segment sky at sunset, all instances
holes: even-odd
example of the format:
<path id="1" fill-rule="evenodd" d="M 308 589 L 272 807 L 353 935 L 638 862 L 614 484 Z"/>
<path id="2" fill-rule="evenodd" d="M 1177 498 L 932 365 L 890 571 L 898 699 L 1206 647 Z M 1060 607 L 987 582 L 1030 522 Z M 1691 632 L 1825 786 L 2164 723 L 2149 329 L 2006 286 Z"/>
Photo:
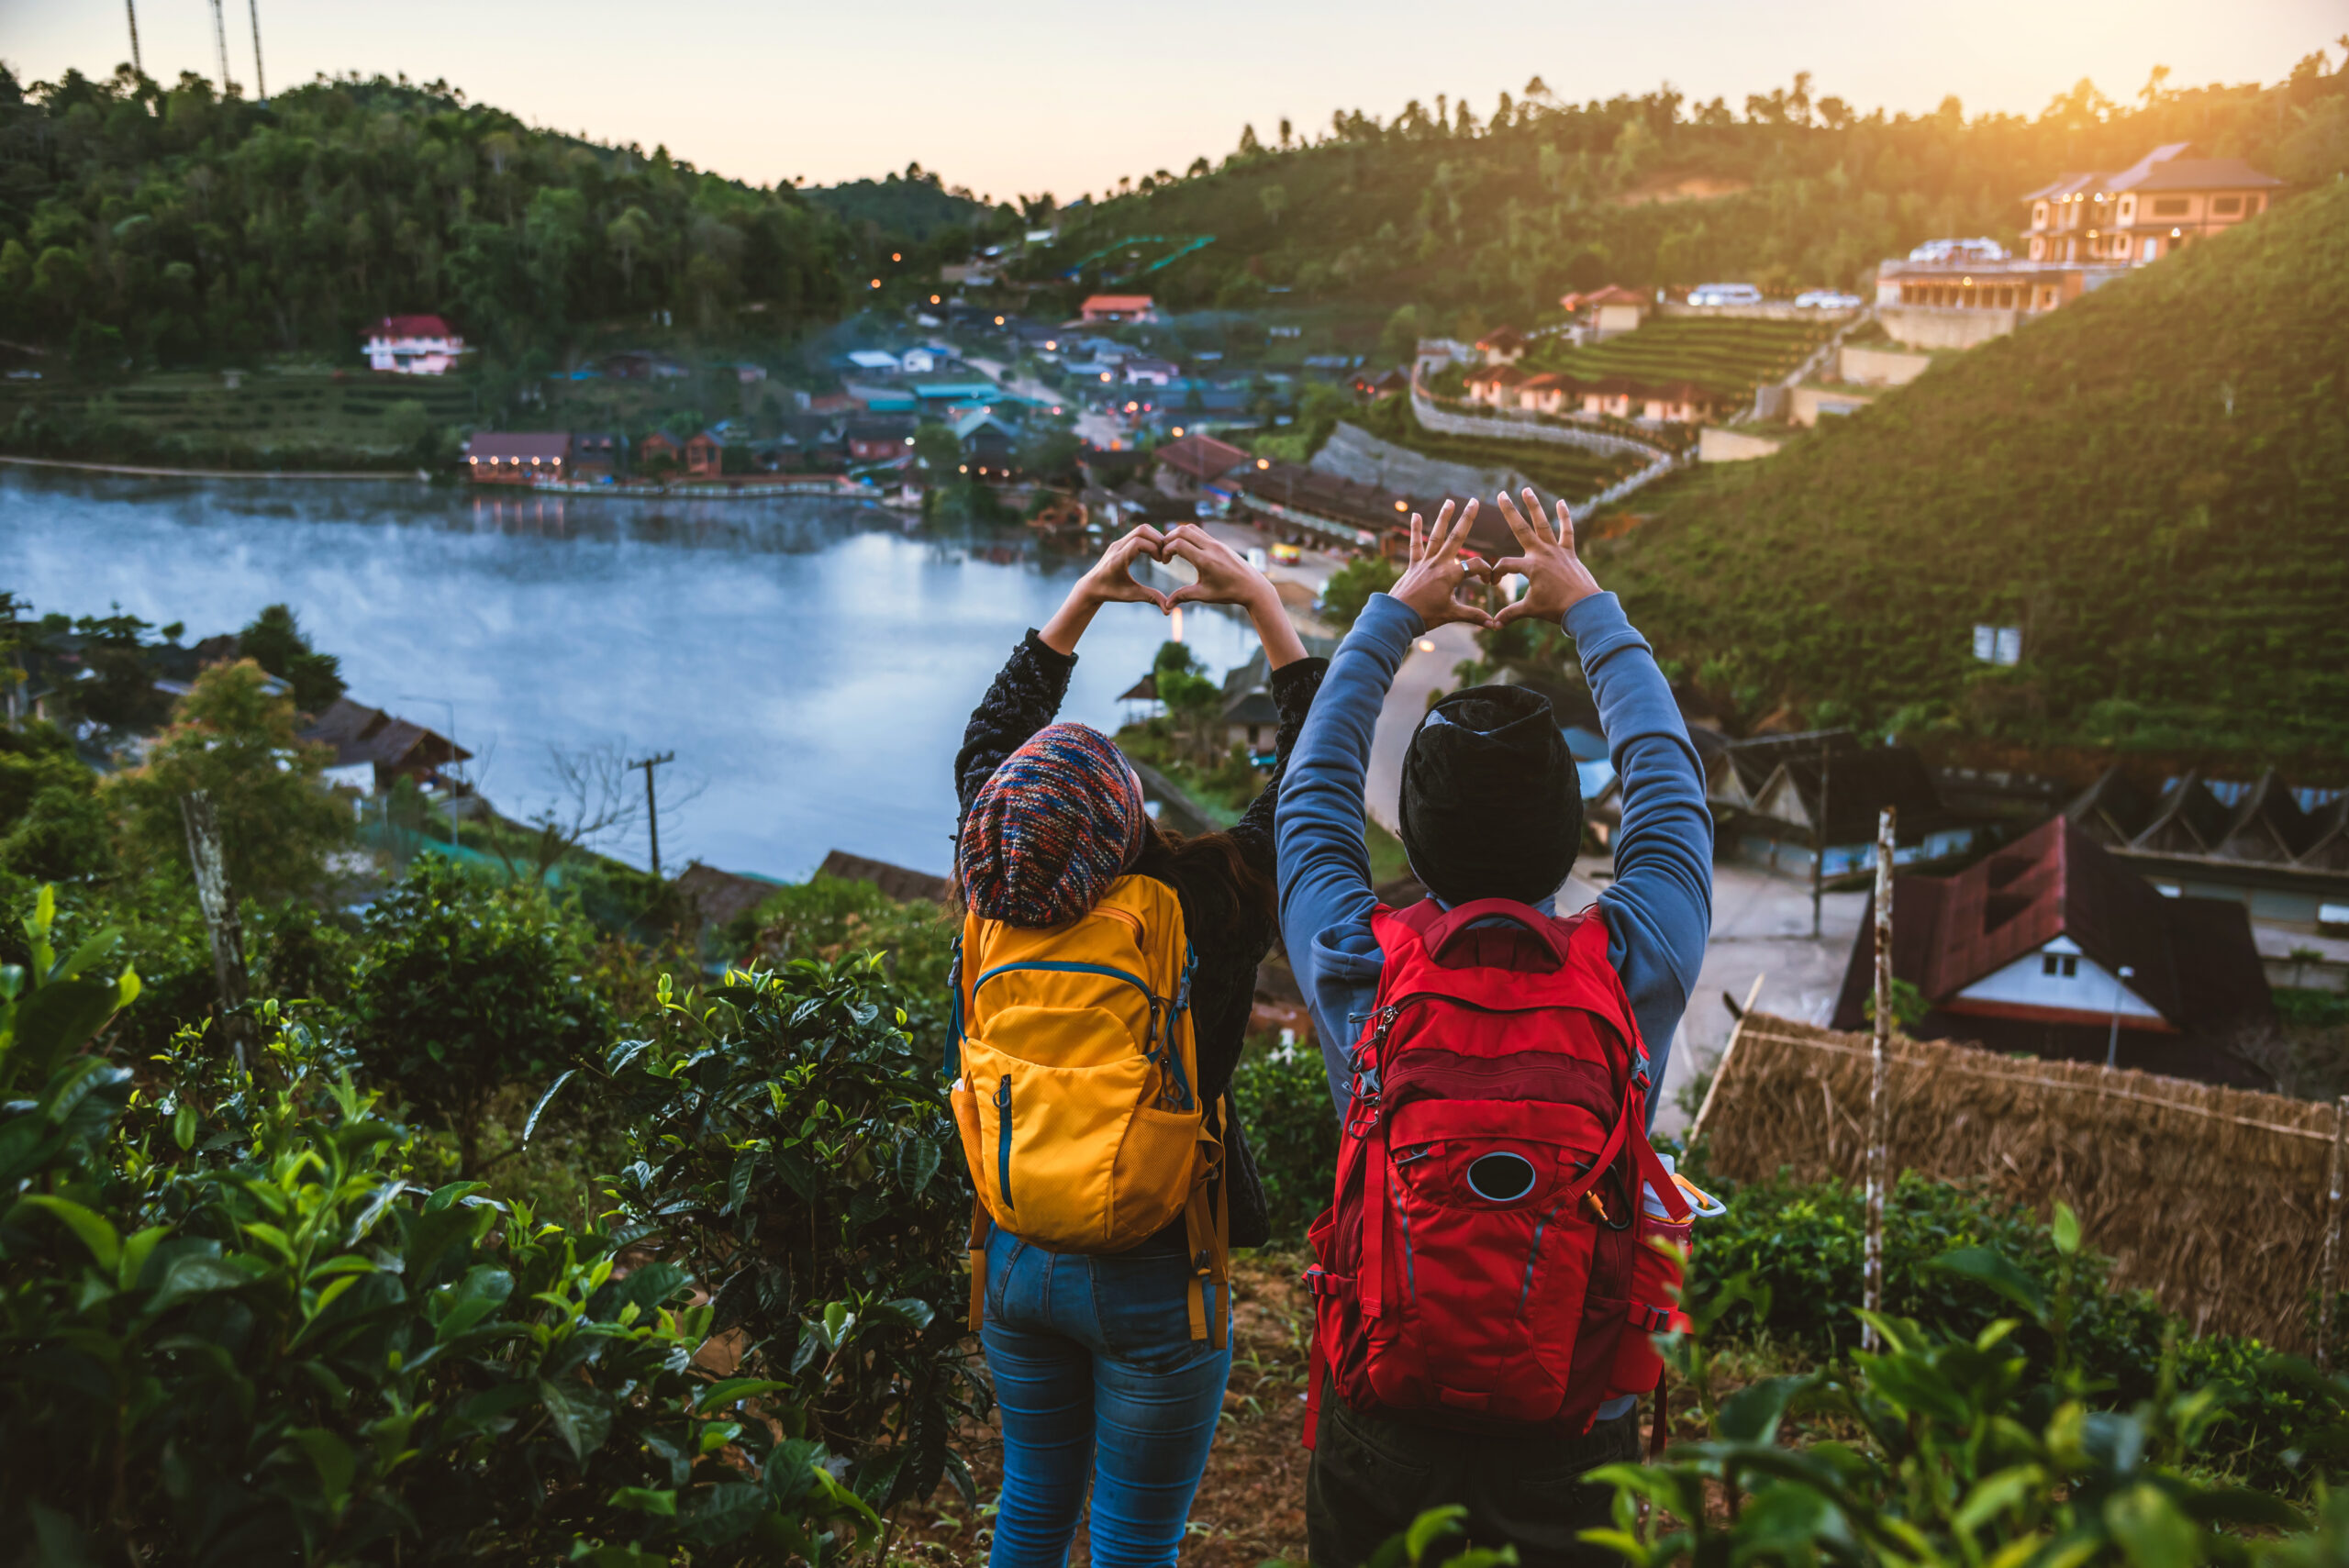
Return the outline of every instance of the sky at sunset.
<path id="1" fill-rule="evenodd" d="M 1302 128 L 1326 126 L 1333 108 L 1391 116 L 1407 99 L 1464 95 L 1480 117 L 1537 73 L 1568 100 L 1643 92 L 1666 80 L 1696 99 L 1742 99 L 1811 70 L 1815 95 L 1922 112 L 1954 93 L 1969 111 L 2033 112 L 2084 75 L 2118 99 L 2134 96 L 2156 63 L 2172 67 L 2172 84 L 2278 79 L 2302 55 L 2349 31 L 2349 5 L 2333 0 L 1983 0 L 1955 9 L 1856 0 L 1677 0 L 1669 6 L 1521 0 L 1429 6 L 1393 0 L 1207 0 L 1169 7 L 1106 6 L 1061 0 L 807 6 L 690 0 L 651 6 L 607 0 L 259 1 L 269 85 L 348 70 L 445 80 L 537 124 L 612 141 L 665 145 L 700 166 L 750 180 L 828 183 L 921 164 L 997 200 L 1048 190 L 1063 199 L 1233 148 L 1245 121 L 1268 141 L 1284 115 Z M 109 70 L 130 54 L 121 0 L 0 0 L 0 57 L 26 81 Z M 137 0 L 144 62 L 150 75 L 218 72 L 206 0 Z M 253 58 L 248 0 L 227 0 L 230 74 L 250 93 Z"/>

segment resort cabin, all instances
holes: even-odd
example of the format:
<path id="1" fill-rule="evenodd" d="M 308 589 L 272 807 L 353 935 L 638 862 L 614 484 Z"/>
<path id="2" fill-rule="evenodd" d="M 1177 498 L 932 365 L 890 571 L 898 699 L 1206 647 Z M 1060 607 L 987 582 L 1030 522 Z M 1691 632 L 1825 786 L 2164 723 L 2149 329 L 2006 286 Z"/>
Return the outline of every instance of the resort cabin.
<path id="1" fill-rule="evenodd" d="M 1900 875 L 1894 884 L 1892 973 L 1920 991 L 1931 1009 L 1914 1034 L 2054 1059 L 2105 1062 L 2182 1078 L 2264 1088 L 2273 1084 L 2232 1048 L 2242 1033 L 2275 1026 L 2274 1006 L 2245 909 L 2231 900 L 2164 895 L 2068 818 L 2049 821 L 1954 877 Z M 1863 1029 L 1875 983 L 1873 908 L 1861 920 L 1832 1022 L 1838 1029 Z"/>
<path id="2" fill-rule="evenodd" d="M 465 448 L 468 472 L 475 484 L 529 484 L 543 479 L 571 478 L 570 464 L 573 453 L 573 437 L 563 432 L 476 432 Z"/>
<path id="3" fill-rule="evenodd" d="M 1086 324 L 1119 323 L 1151 323 L 1158 320 L 1152 295 L 1090 295 L 1080 306 L 1080 319 Z"/>
<path id="4" fill-rule="evenodd" d="M 371 370 L 400 374 L 441 375 L 452 368 L 465 350 L 463 340 L 438 315 L 406 315 L 383 317 L 363 341 Z"/>
<path id="5" fill-rule="evenodd" d="M 2238 159 L 2201 159 L 2191 143 L 2159 146 L 2124 172 L 2068 173 L 2022 198 L 2031 205 L 2027 250 L 2032 261 L 2143 264 L 2248 219 L 2266 209 L 2283 183 Z"/>

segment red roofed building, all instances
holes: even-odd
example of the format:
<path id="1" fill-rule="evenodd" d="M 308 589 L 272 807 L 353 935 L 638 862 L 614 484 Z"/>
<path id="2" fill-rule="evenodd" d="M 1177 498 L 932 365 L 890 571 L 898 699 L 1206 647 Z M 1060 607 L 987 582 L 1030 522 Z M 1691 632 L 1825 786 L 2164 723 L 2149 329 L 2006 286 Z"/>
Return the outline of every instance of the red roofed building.
<path id="1" fill-rule="evenodd" d="M 1483 354 L 1486 364 L 1492 366 L 1515 363 L 1525 353 L 1528 344 L 1524 335 L 1513 328 L 1505 326 L 1477 339 L 1475 346 Z"/>
<path id="2" fill-rule="evenodd" d="M 1637 329 L 1653 306 L 1648 295 L 1610 284 L 1593 293 L 1563 296 L 1561 306 L 1570 312 L 1588 311 L 1588 328 L 1595 340 Z"/>
<path id="3" fill-rule="evenodd" d="M 1157 449 L 1154 455 L 1162 470 L 1168 471 L 1195 486 L 1205 486 L 1252 461 L 1246 451 L 1200 432 L 1184 436 Z"/>
<path id="4" fill-rule="evenodd" d="M 1086 298 L 1080 309 L 1081 319 L 1086 323 L 1155 322 L 1158 318 L 1152 295 L 1097 295 Z"/>
<path id="5" fill-rule="evenodd" d="M 466 445 L 467 470 L 475 484 L 529 484 L 540 479 L 570 478 L 569 465 L 572 454 L 572 438 L 565 432 L 479 432 Z"/>
<path id="6" fill-rule="evenodd" d="M 2234 1050 L 2239 1035 L 2274 1025 L 2273 1004 L 2244 906 L 2231 900 L 2165 896 L 2072 822 L 2057 817 L 1954 877 L 1898 876 L 1894 895 L 1894 974 L 1918 988 L 1932 1008 L 1915 1035 L 1976 1041 L 1991 1050 L 2101 1062 L 2117 1034 L 2117 1064 L 2188 1079 L 2268 1088 L 2265 1075 Z M 1861 922 L 1834 1017 L 1838 1029 L 1864 1028 L 1875 964 L 1873 910 Z"/>
<path id="7" fill-rule="evenodd" d="M 386 316 L 372 329 L 363 346 L 373 370 L 394 373 L 440 375 L 447 373 L 465 350 L 463 340 L 437 315 Z"/>

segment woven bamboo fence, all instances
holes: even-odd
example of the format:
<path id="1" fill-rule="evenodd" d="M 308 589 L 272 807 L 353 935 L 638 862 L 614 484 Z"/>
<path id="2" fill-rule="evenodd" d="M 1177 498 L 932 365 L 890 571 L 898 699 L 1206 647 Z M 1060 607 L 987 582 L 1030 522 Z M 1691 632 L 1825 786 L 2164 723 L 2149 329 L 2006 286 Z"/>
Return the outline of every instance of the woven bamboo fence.
<path id="1" fill-rule="evenodd" d="M 2255 1336 L 2278 1348 L 2308 1351 L 2315 1338 L 2308 1307 L 2324 1251 L 2336 1113 L 2333 1106 L 2079 1063 L 2000 1056 L 1972 1046 L 1894 1039 L 1889 1069 L 1891 1168 L 1948 1182 L 1977 1182 L 2047 1214 L 2060 1198 L 2078 1213 L 2087 1244 L 2113 1258 L 2115 1284 L 2147 1289 L 2197 1332 Z M 1702 1126 L 1711 1168 L 1737 1181 L 1765 1180 L 1784 1166 L 1801 1181 L 1834 1176 L 1856 1185 L 1865 1176 L 1870 1041 L 1756 1012 L 1744 1018 L 1725 1058 Z"/>

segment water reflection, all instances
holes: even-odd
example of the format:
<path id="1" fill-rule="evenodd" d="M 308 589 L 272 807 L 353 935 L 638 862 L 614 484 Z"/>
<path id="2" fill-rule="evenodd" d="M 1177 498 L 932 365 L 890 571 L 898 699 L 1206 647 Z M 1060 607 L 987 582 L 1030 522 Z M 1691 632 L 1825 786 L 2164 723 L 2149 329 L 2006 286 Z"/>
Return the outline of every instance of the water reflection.
<path id="1" fill-rule="evenodd" d="M 663 863 L 696 857 L 734 869 L 796 877 L 837 847 L 938 873 L 946 870 L 953 807 L 950 768 L 968 711 L 1023 629 L 1048 617 L 1083 564 L 1045 553 L 1026 535 L 937 538 L 911 533 L 899 514 L 828 500 L 634 502 L 616 498 L 529 496 L 400 484 L 140 481 L 0 472 L 0 583 L 45 610 L 98 614 L 112 603 L 155 622 L 186 621 L 192 637 L 242 625 L 265 603 L 290 602 L 323 649 L 340 655 L 354 696 L 438 726 L 445 702 L 493 799 L 517 816 L 551 800 L 547 748 L 613 743 L 678 752 L 678 771 L 707 779 L 706 794 L 662 817 Z M 1088 633 L 1063 716 L 1115 728 L 1120 693 L 1147 667 L 1167 624 L 1147 606 L 1110 606 Z M 1241 618 L 1193 612 L 1185 635 L 1214 669 L 1239 662 L 1254 646 Z M 641 864 L 640 840 L 613 849 Z"/>

